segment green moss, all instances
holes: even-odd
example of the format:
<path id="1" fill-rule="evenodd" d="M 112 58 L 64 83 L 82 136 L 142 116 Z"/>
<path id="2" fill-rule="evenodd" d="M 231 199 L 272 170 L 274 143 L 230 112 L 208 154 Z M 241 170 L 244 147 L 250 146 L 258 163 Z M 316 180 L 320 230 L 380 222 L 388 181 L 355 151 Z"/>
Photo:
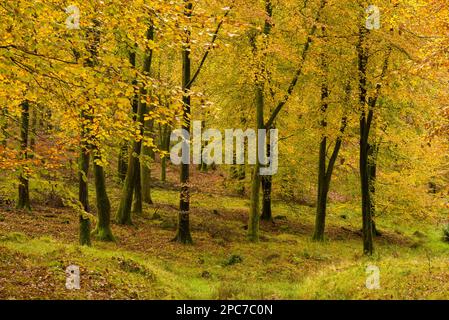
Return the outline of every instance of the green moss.
<path id="1" fill-rule="evenodd" d="M 18 232 L 12 232 L 5 235 L 0 235 L 0 241 L 5 242 L 13 242 L 22 243 L 26 242 L 28 238 L 27 237 L 25 234 Z"/>

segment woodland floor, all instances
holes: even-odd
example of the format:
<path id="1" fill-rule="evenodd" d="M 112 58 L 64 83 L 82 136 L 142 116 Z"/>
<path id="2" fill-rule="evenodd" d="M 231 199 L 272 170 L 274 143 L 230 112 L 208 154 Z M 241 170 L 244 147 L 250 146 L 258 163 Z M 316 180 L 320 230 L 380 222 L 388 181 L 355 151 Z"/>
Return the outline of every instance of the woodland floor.
<path id="1" fill-rule="evenodd" d="M 449 245 L 441 241 L 444 217 L 430 221 L 405 221 L 388 217 L 378 217 L 377 224 L 383 235 L 376 239 L 376 254 L 370 258 L 362 256 L 360 229 L 361 218 L 356 203 L 330 204 L 326 231 L 327 239 L 323 244 L 311 241 L 315 208 L 294 203 L 274 202 L 275 223 L 262 223 L 260 244 L 247 243 L 245 230 L 249 200 L 226 192 L 222 182 L 223 178 L 216 173 L 194 173 L 193 185 L 205 186 L 196 188 L 192 198 L 191 216 L 193 245 L 184 246 L 170 242 L 174 235 L 178 194 L 174 185 L 157 186 L 151 191 L 155 205 L 145 207 L 144 216 L 134 217 L 134 227 L 112 226 L 117 243 L 105 243 L 94 241 L 92 247 L 78 247 L 78 218 L 72 210 L 43 203 L 34 203 L 32 213 L 21 212 L 2 204 L 0 208 L 0 299 L 416 299 L 449 298 Z M 65 268 L 73 264 L 81 267 L 81 290 L 67 290 L 65 286 Z M 365 286 L 367 265 L 377 265 L 380 269 L 380 290 L 368 290 Z M 119 199 L 119 187 L 109 189 L 114 213 Z M 172 172 L 168 180 L 176 181 L 176 173 Z M 206 189 L 219 191 L 207 194 Z"/>

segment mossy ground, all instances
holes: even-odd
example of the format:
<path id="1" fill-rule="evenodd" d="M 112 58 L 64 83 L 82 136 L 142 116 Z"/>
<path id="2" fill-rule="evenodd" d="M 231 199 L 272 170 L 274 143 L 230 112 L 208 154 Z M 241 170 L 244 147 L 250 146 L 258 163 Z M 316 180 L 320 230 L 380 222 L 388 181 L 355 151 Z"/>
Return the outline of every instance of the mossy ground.
<path id="1" fill-rule="evenodd" d="M 174 237 L 178 198 L 178 192 L 157 187 L 151 192 L 155 205 L 145 207 L 144 216 L 134 217 L 134 225 L 127 227 L 112 225 L 116 243 L 107 243 L 93 240 L 93 247 L 78 247 L 78 217 L 68 208 L 56 208 L 35 204 L 31 213 L 0 207 L 0 298 L 5 299 L 412 299 L 449 298 L 449 245 L 441 241 L 444 216 L 424 221 L 409 219 L 405 220 L 396 214 L 377 217 L 377 224 L 383 235 L 376 240 L 374 257 L 362 256 L 360 229 L 361 218 L 357 203 L 330 204 L 325 243 L 311 241 L 315 208 L 284 202 L 274 202 L 275 223 L 262 223 L 261 228 L 261 242 L 256 244 L 247 242 L 245 229 L 249 200 L 224 192 L 213 194 L 201 190 L 193 193 L 191 214 L 193 245 L 184 246 L 170 241 Z M 81 290 L 67 290 L 65 286 L 65 268 L 70 265 L 79 265 L 81 272 Z M 365 286 L 367 265 L 377 265 L 380 270 L 380 290 L 368 290 Z M 113 209 L 118 206 L 119 188 L 110 188 Z"/>

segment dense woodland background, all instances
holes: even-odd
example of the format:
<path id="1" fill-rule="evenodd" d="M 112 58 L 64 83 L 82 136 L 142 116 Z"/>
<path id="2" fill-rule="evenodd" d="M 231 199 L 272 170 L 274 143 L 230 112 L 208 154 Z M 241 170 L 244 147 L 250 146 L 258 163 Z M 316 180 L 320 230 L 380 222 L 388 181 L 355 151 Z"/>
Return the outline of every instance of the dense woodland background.
<path id="1" fill-rule="evenodd" d="M 336 0 L 122 1 L 110 0 L 73 3 L 61 0 L 11 1 L 0 2 L 0 298 L 121 298 L 136 299 L 219 298 L 306 299 L 329 298 L 448 298 L 449 184 L 449 108 L 448 104 L 449 6 L 445 0 Z M 174 165 L 170 163 L 170 133 L 177 128 L 191 129 L 192 121 L 201 121 L 204 129 L 279 129 L 279 172 L 272 176 L 259 176 L 260 165 Z M 81 290 L 65 290 L 65 268 L 72 263 L 81 266 Z M 366 265 L 379 266 L 382 288 L 369 291 L 365 286 Z M 370 4 L 380 8 L 380 29 L 366 28 Z"/>

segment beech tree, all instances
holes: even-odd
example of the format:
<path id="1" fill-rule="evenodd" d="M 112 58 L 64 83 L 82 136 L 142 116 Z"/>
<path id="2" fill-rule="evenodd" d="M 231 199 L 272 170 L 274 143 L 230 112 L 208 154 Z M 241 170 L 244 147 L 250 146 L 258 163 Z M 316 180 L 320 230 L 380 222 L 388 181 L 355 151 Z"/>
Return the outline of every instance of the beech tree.
<path id="1" fill-rule="evenodd" d="M 144 117 L 146 109 L 146 103 L 142 101 L 144 100 L 147 93 L 146 85 L 145 83 L 141 85 L 139 94 L 134 98 L 133 105 L 137 106 L 136 115 L 136 119 L 139 129 L 139 136 L 138 140 L 134 141 L 128 159 L 128 165 L 127 172 L 123 187 L 123 192 L 119 208 L 117 214 L 117 222 L 120 224 L 132 224 L 131 213 L 131 208 L 133 201 L 133 194 L 134 196 L 134 207 L 133 211 L 137 214 L 142 214 L 142 195 L 141 174 L 141 170 L 139 158 L 142 147 L 142 141 L 144 130 Z M 153 51 L 150 47 L 145 54 L 142 71 L 146 76 L 150 73 L 152 62 Z M 148 28 L 147 35 L 147 40 L 152 41 L 154 40 L 154 27 L 152 23 Z M 132 59 L 131 63 L 134 67 L 136 64 L 134 59 Z"/>
<path id="2" fill-rule="evenodd" d="M 196 70 L 192 73 L 191 48 L 191 32 L 188 25 L 185 28 L 182 46 L 182 90 L 183 118 L 182 129 L 190 133 L 191 125 L 191 93 L 192 87 L 201 72 L 209 54 L 213 47 L 223 23 L 230 11 L 229 7 L 224 8 L 225 13 L 219 22 L 209 42 Z M 179 209 L 177 229 L 174 241 L 186 244 L 192 243 L 192 239 L 190 231 L 190 207 L 189 174 L 189 164 L 182 163 L 181 167 L 180 180 L 181 185 Z M 188 23 L 192 17 L 193 11 L 192 1 L 186 0 L 184 8 L 184 15 Z"/>
<path id="3" fill-rule="evenodd" d="M 327 3 L 327 0 L 321 0 L 318 8 L 313 20 L 313 24 L 307 34 L 305 43 L 302 49 L 299 63 L 287 89 L 280 100 L 275 106 L 270 114 L 266 123 L 264 120 L 263 108 L 264 102 L 263 90 L 259 80 L 256 78 L 256 109 L 257 129 L 268 129 L 272 126 L 278 115 L 290 98 L 294 90 L 303 71 L 304 64 L 314 36 L 318 27 L 317 24 L 320 19 L 321 14 Z M 260 163 L 257 161 L 253 169 L 253 173 L 251 191 L 251 201 L 248 226 L 248 237 L 250 241 L 258 242 L 259 237 L 259 222 L 260 212 L 259 208 L 260 190 L 260 186 L 261 180 L 259 171 L 260 167 Z M 265 19 L 265 25 L 264 29 L 265 35 L 269 34 L 270 30 L 269 24 L 271 24 L 270 20 Z M 267 1 L 266 4 L 267 13 L 269 18 L 271 14 L 271 2 Z"/>

